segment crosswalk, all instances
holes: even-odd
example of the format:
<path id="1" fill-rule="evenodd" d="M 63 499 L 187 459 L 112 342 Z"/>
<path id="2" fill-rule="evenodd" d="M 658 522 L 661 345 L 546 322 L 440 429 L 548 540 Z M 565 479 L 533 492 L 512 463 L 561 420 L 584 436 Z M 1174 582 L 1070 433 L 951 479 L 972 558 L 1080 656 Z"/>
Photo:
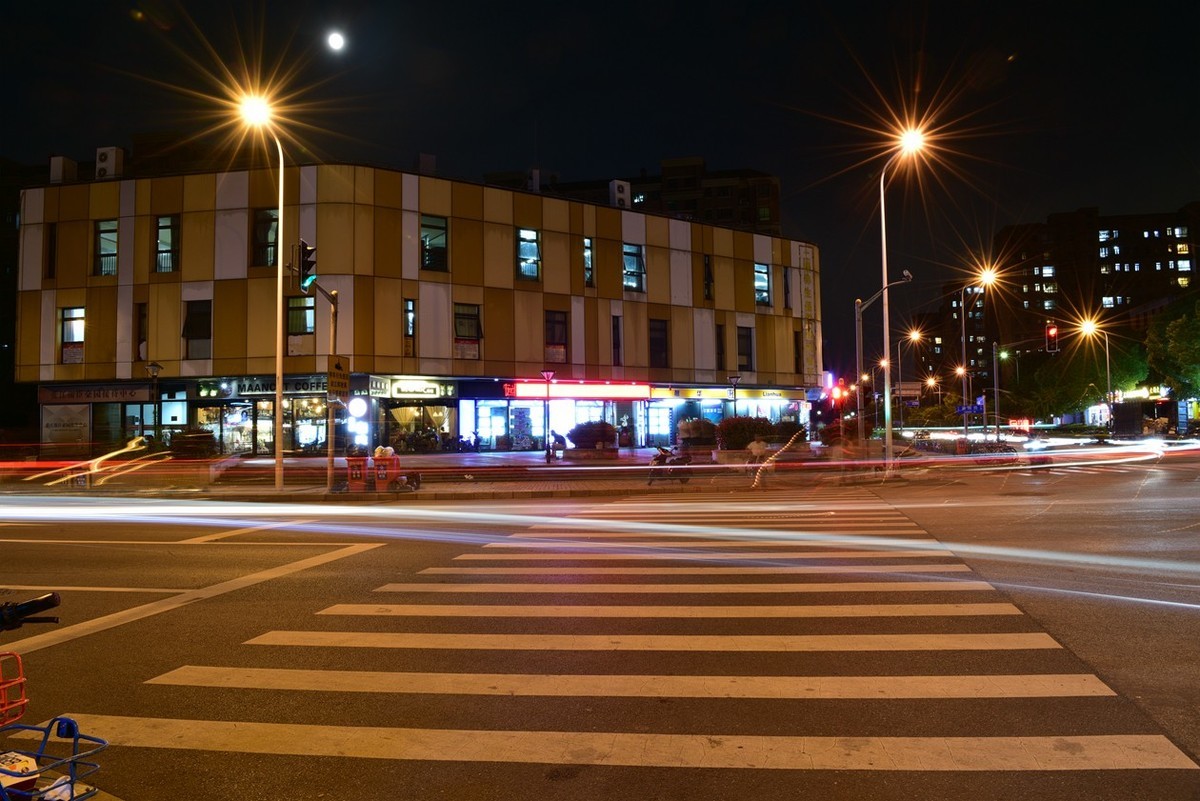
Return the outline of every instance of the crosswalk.
<path id="1" fill-rule="evenodd" d="M 839 771 L 900 776 L 917 788 L 932 774 L 1075 776 L 1118 775 L 1123 783 L 1196 770 L 1197 765 L 1026 615 L 913 522 L 862 488 L 780 490 L 734 497 L 665 495 L 594 504 L 565 524 L 542 523 L 375 588 L 372 598 L 334 602 L 301 629 L 261 631 L 223 664 L 183 665 L 149 679 L 149 686 L 214 694 L 256 690 L 313 697 L 367 697 L 386 707 L 401 698 L 447 699 L 436 723 L 420 717 L 354 726 L 352 721 L 194 720 L 75 714 L 84 730 L 100 731 L 117 746 L 498 765 L 563 765 L 656 770 Z M 294 667 L 298 652 L 322 654 L 320 668 Z M 1073 798 L 1070 779 L 1055 779 L 1055 798 Z M 395 670 L 360 669 L 364 652 Z M 731 788 L 720 797 L 758 797 L 748 785 L 744 796 Z M 654 699 L 654 705 L 631 706 L 629 699 Z"/>

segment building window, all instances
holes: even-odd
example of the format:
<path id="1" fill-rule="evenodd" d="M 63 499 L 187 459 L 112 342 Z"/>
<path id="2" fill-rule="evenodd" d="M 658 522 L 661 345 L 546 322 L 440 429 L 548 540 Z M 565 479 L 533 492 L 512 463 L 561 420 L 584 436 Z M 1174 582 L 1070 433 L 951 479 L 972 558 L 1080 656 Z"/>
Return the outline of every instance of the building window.
<path id="1" fill-rule="evenodd" d="M 716 369 L 722 371 L 726 370 L 726 353 L 725 330 L 725 325 L 721 324 L 716 324 Z"/>
<path id="2" fill-rule="evenodd" d="M 754 263 L 754 280 L 755 300 L 756 304 L 763 305 L 771 305 L 770 278 L 770 267 L 766 264 Z"/>
<path id="3" fill-rule="evenodd" d="M 544 330 L 545 334 L 544 351 L 544 360 L 549 363 L 556 363 L 563 364 L 567 362 L 567 312 L 563 311 L 546 310 L 544 314 Z"/>
<path id="4" fill-rule="evenodd" d="M 182 335 L 185 341 L 184 359 L 211 359 L 212 350 L 211 300 L 186 301 L 185 317 Z"/>
<path id="5" fill-rule="evenodd" d="M 1052 310 L 1056 308 L 1056 303 L 1054 299 L 1047 299 L 1043 301 L 1043 308 L 1046 310 Z"/>
<path id="6" fill-rule="evenodd" d="M 645 269 L 643 247 L 640 245 L 624 243 L 623 248 L 623 286 L 626 290 L 638 292 L 645 292 Z"/>
<path id="7" fill-rule="evenodd" d="M 1191 268 L 1190 259 L 1183 260 L 1179 260 L 1177 263 L 1177 268 L 1179 272 L 1190 272 Z"/>
<path id="8" fill-rule="evenodd" d="M 45 249 L 44 247 L 45 258 L 43 274 L 46 279 L 54 279 L 56 276 L 58 235 L 57 237 L 57 223 L 48 223 L 45 227 Z"/>
<path id="9" fill-rule="evenodd" d="M 1187 288 L 1190 283 L 1190 276 L 1178 276 L 1176 280 L 1180 288 Z"/>
<path id="10" fill-rule="evenodd" d="M 785 270 L 783 278 L 784 306 L 785 309 L 792 309 L 791 292 L 791 283 L 789 279 L 788 272 Z"/>
<path id="11" fill-rule="evenodd" d="M 1186 255 L 1190 254 L 1190 247 L 1188 243 L 1181 242 L 1177 245 L 1175 253 L 1182 255 Z"/>
<path id="12" fill-rule="evenodd" d="M 583 240 L 583 259 L 584 283 L 586 287 L 595 287 L 595 279 L 593 265 L 593 252 L 592 239 L 585 237 Z"/>
<path id="13" fill-rule="evenodd" d="M 648 351 L 650 368 L 669 368 L 669 321 L 664 319 L 656 319 L 650 318 L 649 322 Z"/>
<path id="14" fill-rule="evenodd" d="M 482 336 L 479 305 L 467 304 L 454 304 L 454 357 L 461 359 L 480 359 L 480 343 Z"/>
<path id="15" fill-rule="evenodd" d="M 517 247 L 517 278 L 528 280 L 540 280 L 540 256 L 539 235 L 536 230 L 528 229 L 519 229 Z"/>
<path id="16" fill-rule="evenodd" d="M 252 265 L 257 266 L 275 266 L 278 238 L 278 208 L 258 209 L 253 212 Z"/>
<path id="17" fill-rule="evenodd" d="M 118 220 L 103 220 L 95 222 L 95 256 L 94 275 L 109 276 L 116 275 L 117 271 L 118 236 Z"/>
<path id="18" fill-rule="evenodd" d="M 180 240 L 179 217 L 175 215 L 157 216 L 157 230 L 155 256 L 155 271 L 159 273 L 167 273 L 174 272 L 179 269 Z"/>
<path id="19" fill-rule="evenodd" d="M 1042 277 L 1054 277 L 1056 270 L 1054 266 L 1048 265 L 1042 266 Z"/>
<path id="20" fill-rule="evenodd" d="M 287 298 L 288 309 L 287 322 L 288 320 L 287 331 L 289 336 L 295 336 L 313 334 L 315 330 L 315 298 L 310 296 L 297 296 Z"/>
<path id="21" fill-rule="evenodd" d="M 622 353 L 622 317 L 618 316 L 613 316 L 612 321 L 612 362 L 613 366 L 622 366 L 623 362 Z"/>
<path id="22" fill-rule="evenodd" d="M 448 222 L 445 217 L 426 215 L 421 215 L 420 248 L 421 270 L 448 272 L 448 238 L 447 234 Z"/>
<path id="23" fill-rule="evenodd" d="M 141 302 L 134 305 L 134 341 L 136 349 L 134 360 L 144 362 L 147 358 L 149 327 L 148 303 Z"/>
<path id="24" fill-rule="evenodd" d="M 737 326 L 738 369 L 742 371 L 754 371 L 753 345 L 753 327 Z"/>
<path id="25" fill-rule="evenodd" d="M 403 356 L 407 357 L 411 357 L 415 356 L 415 338 L 417 321 L 416 306 L 416 300 L 407 298 L 403 300 Z"/>
<path id="26" fill-rule="evenodd" d="M 67 307 L 60 310 L 60 338 L 61 342 L 60 359 L 61 364 L 77 364 L 83 362 L 83 357 L 85 333 L 85 307 Z"/>
<path id="27" fill-rule="evenodd" d="M 708 253 L 703 255 L 703 295 L 705 300 L 712 300 L 714 289 L 714 276 L 711 261 L 711 257 Z"/>

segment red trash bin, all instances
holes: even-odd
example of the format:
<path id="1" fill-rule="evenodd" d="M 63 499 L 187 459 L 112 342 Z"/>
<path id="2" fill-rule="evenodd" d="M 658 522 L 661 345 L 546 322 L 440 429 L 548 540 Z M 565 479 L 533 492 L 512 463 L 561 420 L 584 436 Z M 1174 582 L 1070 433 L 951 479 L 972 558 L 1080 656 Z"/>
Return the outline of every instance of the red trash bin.
<path id="1" fill-rule="evenodd" d="M 347 467 L 347 490 L 351 492 L 363 492 L 367 490 L 368 478 L 367 457 L 351 457 L 346 457 Z"/>
<path id="2" fill-rule="evenodd" d="M 390 485 L 399 478 L 400 460 L 398 456 L 374 457 L 373 461 L 375 484 L 376 491 L 385 491 L 391 489 Z"/>

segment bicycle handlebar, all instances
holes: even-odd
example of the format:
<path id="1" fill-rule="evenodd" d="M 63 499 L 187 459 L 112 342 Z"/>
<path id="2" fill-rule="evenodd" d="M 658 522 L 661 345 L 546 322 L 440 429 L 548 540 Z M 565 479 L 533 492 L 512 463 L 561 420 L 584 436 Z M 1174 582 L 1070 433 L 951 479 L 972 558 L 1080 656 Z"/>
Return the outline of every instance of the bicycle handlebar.
<path id="1" fill-rule="evenodd" d="M 21 627 L 25 623 L 58 623 L 58 618 L 53 616 L 41 616 L 37 614 L 59 606 L 62 597 L 56 592 L 50 592 L 22 602 L 8 602 L 0 603 L 0 631 L 13 630 Z"/>

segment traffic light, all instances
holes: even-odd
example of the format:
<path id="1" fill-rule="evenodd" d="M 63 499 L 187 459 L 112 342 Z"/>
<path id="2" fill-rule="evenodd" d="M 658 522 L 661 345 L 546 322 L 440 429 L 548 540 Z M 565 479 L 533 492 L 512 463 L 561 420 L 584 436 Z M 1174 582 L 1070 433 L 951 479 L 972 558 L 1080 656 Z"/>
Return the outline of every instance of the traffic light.
<path id="1" fill-rule="evenodd" d="M 307 294 L 309 288 L 317 279 L 315 254 L 316 249 L 301 238 L 299 248 L 299 257 L 300 263 L 298 276 L 300 289 Z"/>
<path id="2" fill-rule="evenodd" d="M 1045 334 L 1045 348 L 1047 352 L 1053 353 L 1059 351 L 1059 345 L 1058 338 L 1059 330 L 1057 324 L 1053 322 L 1046 323 Z"/>

